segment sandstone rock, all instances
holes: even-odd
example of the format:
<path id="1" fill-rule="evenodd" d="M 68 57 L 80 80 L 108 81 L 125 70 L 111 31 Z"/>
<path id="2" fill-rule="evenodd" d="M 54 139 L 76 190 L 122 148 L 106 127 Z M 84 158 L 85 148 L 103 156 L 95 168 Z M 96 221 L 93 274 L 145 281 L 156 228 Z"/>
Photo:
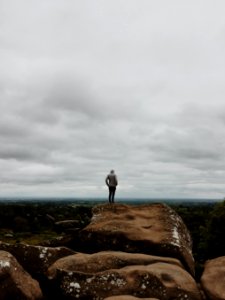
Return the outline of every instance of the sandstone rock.
<path id="1" fill-rule="evenodd" d="M 119 204 L 113 206 L 107 205 L 98 205 L 93 208 L 93 217 L 90 224 L 79 233 L 82 248 L 81 251 L 85 252 L 87 248 L 91 253 L 106 250 L 115 250 L 127 252 L 134 252 L 178 258 L 193 275 L 194 273 L 194 262 L 192 254 L 192 243 L 190 235 L 185 225 L 180 217 L 170 208 L 166 205 L 162 204 L 148 205 L 131 206 Z"/>
<path id="2" fill-rule="evenodd" d="M 86 254 L 80 253 L 64 257 L 56 261 L 48 270 L 48 277 L 54 279 L 57 275 L 57 270 L 73 271 L 78 272 L 91 273 L 95 273 L 107 270 L 114 269 L 119 269 L 126 266 L 137 265 L 147 265 L 159 262 L 165 262 L 163 263 L 173 264 L 182 267 L 182 266 L 179 260 L 173 258 L 169 258 L 154 256 L 143 254 L 128 253 L 112 251 L 103 251 L 98 253 L 92 254 Z"/>
<path id="3" fill-rule="evenodd" d="M 11 253 L 18 261 L 23 267 L 23 268 L 33 276 L 42 275 L 47 271 L 48 267 L 54 263 L 58 259 L 68 255 L 74 254 L 75 252 L 69 249 L 64 247 L 52 248 L 50 247 L 34 246 L 23 244 L 14 244 L 16 245 L 0 242 L 0 249 Z"/>
<path id="4" fill-rule="evenodd" d="M 5 251 L 0 251 L 0 299 L 3 300 L 15 299 L 24 300 L 33 300 L 42 299 L 43 295 L 38 282 L 35 280 L 26 272 L 24 270 L 13 256 L 9 253 Z"/>
<path id="5" fill-rule="evenodd" d="M 176 265 L 165 263 L 157 263 L 145 266 L 138 265 L 134 266 L 129 266 L 119 269 L 113 269 L 93 274 L 81 272 L 66 271 L 62 270 L 57 270 L 57 282 L 60 286 L 62 297 L 66 297 L 66 299 L 84 299 L 101 300 L 110 296 L 125 295 L 130 295 L 142 298 L 156 298 L 166 300 L 176 300 L 180 299 L 193 300 L 200 300 L 201 298 L 197 285 L 191 275 L 181 267 Z"/>
<path id="6" fill-rule="evenodd" d="M 146 300 L 158 300 L 160 299 L 152 298 L 139 298 L 127 295 L 123 295 L 125 296 L 114 296 L 105 298 L 104 300 L 139 300 L 137 299 Z"/>
<path id="7" fill-rule="evenodd" d="M 206 262 L 205 267 L 203 274 L 201 278 L 201 282 L 203 289 L 208 297 L 212 300 L 224 300 L 225 298 L 225 256 L 210 260 Z"/>

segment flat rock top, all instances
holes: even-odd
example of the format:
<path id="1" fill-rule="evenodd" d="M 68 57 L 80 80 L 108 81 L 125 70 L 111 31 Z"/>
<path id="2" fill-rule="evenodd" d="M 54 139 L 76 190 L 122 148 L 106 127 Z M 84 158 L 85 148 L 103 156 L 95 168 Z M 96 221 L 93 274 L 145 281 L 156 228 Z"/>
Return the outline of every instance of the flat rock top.
<path id="1" fill-rule="evenodd" d="M 193 273 L 194 266 L 192 254 L 192 243 L 190 235 L 185 225 L 180 217 L 168 206 L 164 204 L 158 204 L 140 205 L 136 206 L 119 204 L 107 205 L 98 205 L 93 208 L 93 216 L 90 224 L 81 231 L 81 237 L 91 245 L 96 247 L 95 251 L 98 250 L 116 250 L 128 252 L 136 252 L 174 257 L 184 261 L 188 265 L 188 269 Z"/>
<path id="2" fill-rule="evenodd" d="M 93 209 L 94 216 L 91 224 L 93 228 L 104 231 L 110 230 L 111 231 L 121 231 L 126 234 L 133 239 L 140 240 L 140 235 L 145 239 L 151 235 L 154 242 L 159 242 L 168 237 L 165 228 L 165 222 L 167 227 L 168 231 L 170 230 L 168 220 L 163 212 L 167 210 L 167 207 L 160 205 L 129 206 L 125 205 L 117 205 L 111 206 L 108 205 L 104 206 L 98 206 Z M 177 237 L 174 237 L 174 242 L 178 242 Z"/>

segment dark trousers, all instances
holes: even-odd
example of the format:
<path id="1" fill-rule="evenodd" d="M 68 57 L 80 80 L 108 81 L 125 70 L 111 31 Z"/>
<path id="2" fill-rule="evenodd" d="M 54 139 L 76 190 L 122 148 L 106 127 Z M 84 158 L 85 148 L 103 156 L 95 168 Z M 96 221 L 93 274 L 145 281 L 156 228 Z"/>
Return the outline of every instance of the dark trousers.
<path id="1" fill-rule="evenodd" d="M 114 203 L 114 198 L 116 189 L 117 188 L 113 186 L 109 186 L 109 203 Z"/>

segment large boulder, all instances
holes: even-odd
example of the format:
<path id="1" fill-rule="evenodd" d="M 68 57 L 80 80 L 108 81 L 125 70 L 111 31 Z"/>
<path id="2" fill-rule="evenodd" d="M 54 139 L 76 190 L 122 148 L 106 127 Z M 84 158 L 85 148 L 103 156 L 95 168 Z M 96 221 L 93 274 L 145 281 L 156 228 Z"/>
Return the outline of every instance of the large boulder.
<path id="1" fill-rule="evenodd" d="M 5 251 L 0 251 L 0 299 L 3 300 L 15 299 L 24 300 L 37 300 L 43 298 L 42 292 L 40 288 L 39 283 L 35 280 L 28 274 L 11 254 Z"/>
<path id="2" fill-rule="evenodd" d="M 64 257 L 56 261 L 48 270 L 48 277 L 54 280 L 57 276 L 57 270 L 65 270 L 69 272 L 71 271 L 87 273 L 95 273 L 107 270 L 114 269 L 119 269 L 126 266 L 137 265 L 147 265 L 159 262 L 165 262 L 163 263 L 173 264 L 178 266 L 183 267 L 179 260 L 173 258 L 169 258 L 154 256 L 143 254 L 128 253 L 112 251 L 103 251 L 98 253 L 92 254 L 86 254 L 80 253 Z"/>
<path id="3" fill-rule="evenodd" d="M 203 274 L 201 278 L 201 281 L 202 287 L 209 299 L 214 300 L 225 300 L 225 256 L 210 260 L 208 260 L 205 264 L 205 266 Z"/>
<path id="4" fill-rule="evenodd" d="M 60 247 L 55 248 L 49 247 L 35 246 L 24 244 L 12 244 L 0 242 L 0 249 L 11 253 L 18 261 L 23 267 L 23 268 L 33 276 L 37 276 L 45 274 L 49 266 L 53 264 L 57 260 L 65 256 L 74 254 L 75 252 L 69 249 L 70 248 Z"/>
<path id="5" fill-rule="evenodd" d="M 90 224 L 79 232 L 79 236 L 81 251 L 97 252 L 104 250 L 112 250 L 136 253 L 135 252 L 176 258 L 180 260 L 191 274 L 194 274 L 194 262 L 192 254 L 192 241 L 188 230 L 180 217 L 176 213 L 176 212 L 166 205 L 162 204 L 148 205 L 131 206 L 119 204 L 112 205 L 98 205 L 93 208 L 93 216 Z"/>
<path id="6" fill-rule="evenodd" d="M 174 299 L 175 300 L 181 299 L 192 300 L 200 300 L 201 296 L 197 286 L 192 276 L 184 269 L 177 265 L 161 262 L 148 265 L 135 265 L 117 269 L 112 269 L 95 273 L 95 274 L 58 269 L 56 282 L 60 288 L 61 298 L 65 297 L 67 299 L 79 299 L 102 300 L 110 296 L 125 295 L 130 295 L 142 298 L 156 298 L 166 300 Z"/>

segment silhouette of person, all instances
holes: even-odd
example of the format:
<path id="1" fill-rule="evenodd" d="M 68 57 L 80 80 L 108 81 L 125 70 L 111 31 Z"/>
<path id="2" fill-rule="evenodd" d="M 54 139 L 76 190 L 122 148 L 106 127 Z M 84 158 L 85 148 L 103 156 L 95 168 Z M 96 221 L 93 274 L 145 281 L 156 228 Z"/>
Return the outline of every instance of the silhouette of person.
<path id="1" fill-rule="evenodd" d="M 107 187 L 108 185 L 109 191 L 109 203 L 114 203 L 114 198 L 116 190 L 116 188 L 118 184 L 117 176 L 116 175 L 114 171 L 115 170 L 111 170 L 109 174 L 107 176 L 105 180 Z"/>

